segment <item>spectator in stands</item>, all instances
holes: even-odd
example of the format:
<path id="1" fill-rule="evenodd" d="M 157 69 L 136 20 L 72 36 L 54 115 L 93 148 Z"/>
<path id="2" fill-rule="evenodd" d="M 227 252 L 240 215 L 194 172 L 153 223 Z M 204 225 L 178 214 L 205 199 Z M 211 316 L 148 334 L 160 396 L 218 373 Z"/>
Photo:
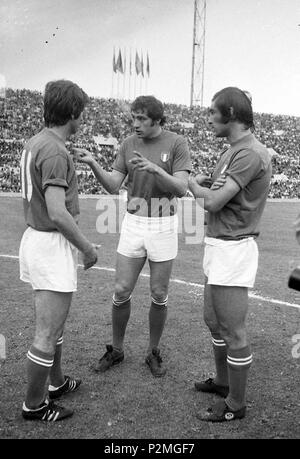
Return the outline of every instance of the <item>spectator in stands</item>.
<path id="1" fill-rule="evenodd" d="M 12 171 L 8 177 L 0 178 L 0 191 L 19 191 L 18 165 L 24 141 L 38 131 L 43 125 L 43 104 L 42 95 L 36 91 L 7 89 L 5 99 L 0 99 L 0 171 L 3 166 Z M 277 154 L 272 156 L 273 174 L 279 174 L 283 173 L 290 179 L 284 183 L 273 180 L 268 197 L 279 198 L 299 198 L 298 183 L 300 172 L 300 141 L 299 118 L 283 115 L 276 115 L 263 113 L 254 115 L 255 135 L 263 144 L 274 149 Z M 84 116 L 82 130 L 79 136 L 69 144 L 69 148 L 75 146 L 85 148 L 97 154 L 99 164 L 109 169 L 114 161 L 114 151 L 111 147 L 97 146 L 93 139 L 94 135 L 112 136 L 118 139 L 119 143 L 131 132 L 127 104 L 120 104 L 118 100 L 92 98 Z M 165 112 L 168 118 L 167 129 L 174 130 L 187 138 L 191 154 L 194 170 L 204 174 L 211 173 L 217 160 L 217 152 L 223 149 L 223 140 L 215 139 L 206 122 L 207 116 L 207 110 L 198 106 L 190 107 L 172 104 L 165 104 Z M 82 176 L 79 186 L 79 193 L 104 193 L 103 187 L 88 177 L 86 184 Z M 187 129 L 183 123 L 193 123 L 193 128 Z M 81 164 L 79 172 L 87 170 Z"/>

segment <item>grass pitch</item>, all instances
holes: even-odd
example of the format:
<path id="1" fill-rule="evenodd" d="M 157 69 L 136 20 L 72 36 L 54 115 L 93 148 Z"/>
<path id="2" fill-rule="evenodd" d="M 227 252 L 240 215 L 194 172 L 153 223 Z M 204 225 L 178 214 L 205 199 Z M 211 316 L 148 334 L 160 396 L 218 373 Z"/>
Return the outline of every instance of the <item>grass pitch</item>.
<path id="1" fill-rule="evenodd" d="M 161 344 L 162 355 L 168 369 L 166 377 L 154 380 L 144 362 L 148 337 L 149 281 L 147 277 L 140 277 L 133 295 L 132 312 L 126 335 L 124 362 L 103 374 L 94 374 L 91 367 L 105 350 L 105 344 L 111 342 L 111 300 L 114 284 L 114 266 L 118 235 L 97 234 L 96 227 L 97 212 L 95 199 L 81 199 L 81 228 L 92 241 L 102 244 L 97 265 L 106 269 L 79 270 L 79 286 L 74 298 L 64 337 L 64 365 L 66 373 L 84 379 L 81 390 L 60 402 L 75 409 L 72 419 L 60 423 L 48 424 L 22 421 L 20 413 L 26 385 L 26 352 L 30 345 L 34 331 L 34 319 L 31 288 L 18 279 L 18 259 L 1 257 L 0 292 L 1 321 L 0 331 L 7 339 L 7 359 L 0 369 L 0 438 L 52 438 L 163 439 L 242 438 L 298 438 L 300 434 L 299 368 L 300 360 L 292 356 L 293 336 L 300 333 L 300 309 L 270 302 L 266 298 L 300 304 L 299 295 L 286 287 L 291 262 L 299 263 L 300 249 L 295 240 L 292 225 L 299 211 L 299 204 L 294 202 L 267 202 L 258 241 L 260 252 L 259 268 L 254 293 L 264 298 L 250 298 L 248 328 L 254 359 L 250 374 L 247 395 L 248 411 L 245 419 L 226 424 L 209 424 L 199 421 L 195 415 L 200 410 L 209 406 L 217 397 L 194 392 L 193 385 L 195 380 L 211 374 L 214 370 L 210 337 L 202 318 L 203 289 L 188 283 L 203 283 L 202 263 L 203 245 L 186 245 L 180 235 L 179 255 L 174 265 L 172 278 L 181 280 L 187 283 L 170 282 L 168 318 Z M 0 196 L 1 219 L 0 224 L 0 255 L 18 255 L 18 247 L 24 228 L 21 198 Z M 150 272 L 146 264 L 143 273 Z"/>

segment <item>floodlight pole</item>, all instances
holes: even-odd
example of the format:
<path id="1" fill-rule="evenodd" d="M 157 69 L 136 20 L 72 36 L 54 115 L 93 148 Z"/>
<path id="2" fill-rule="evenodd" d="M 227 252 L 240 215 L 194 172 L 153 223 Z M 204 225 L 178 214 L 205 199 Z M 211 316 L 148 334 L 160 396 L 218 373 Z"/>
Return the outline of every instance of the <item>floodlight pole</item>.
<path id="1" fill-rule="evenodd" d="M 206 0 L 194 0 L 194 12 L 193 35 L 192 69 L 190 101 L 190 106 L 199 105 L 203 107 L 204 74 L 205 52 L 205 43 L 206 21 Z"/>

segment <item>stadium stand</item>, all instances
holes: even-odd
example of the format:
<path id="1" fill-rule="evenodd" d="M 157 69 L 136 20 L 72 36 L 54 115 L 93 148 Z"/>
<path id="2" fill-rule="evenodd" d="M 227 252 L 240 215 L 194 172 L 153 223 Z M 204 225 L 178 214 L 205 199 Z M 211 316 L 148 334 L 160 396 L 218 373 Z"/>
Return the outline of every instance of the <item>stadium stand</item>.
<path id="1" fill-rule="evenodd" d="M 42 94 L 36 91 L 7 89 L 5 98 L 0 99 L 0 191 L 20 192 L 19 169 L 20 154 L 25 141 L 40 130 L 43 126 Z M 269 194 L 269 198 L 300 198 L 299 184 L 300 166 L 300 118 L 286 115 L 277 115 L 262 113 L 255 113 L 256 136 L 269 148 L 272 155 L 273 171 L 273 178 Z M 108 145 L 102 145 L 93 138 L 99 136 L 116 138 L 119 143 L 131 132 L 131 122 L 129 104 L 125 102 L 112 99 L 91 98 L 90 103 L 84 113 L 83 124 L 79 135 L 66 144 L 70 150 L 74 146 L 87 148 L 95 154 L 100 164 L 109 170 L 116 155 L 116 147 Z M 191 108 L 181 105 L 165 104 L 165 111 L 167 115 L 167 123 L 166 128 L 184 135 L 188 140 L 192 156 L 194 171 L 204 173 L 210 173 L 217 159 L 217 155 L 224 146 L 223 141 L 215 138 L 213 133 L 209 130 L 206 124 L 206 109 L 195 107 Z M 92 173 L 84 165 L 78 164 L 77 169 L 80 194 L 96 194 L 105 192 L 94 178 Z"/>

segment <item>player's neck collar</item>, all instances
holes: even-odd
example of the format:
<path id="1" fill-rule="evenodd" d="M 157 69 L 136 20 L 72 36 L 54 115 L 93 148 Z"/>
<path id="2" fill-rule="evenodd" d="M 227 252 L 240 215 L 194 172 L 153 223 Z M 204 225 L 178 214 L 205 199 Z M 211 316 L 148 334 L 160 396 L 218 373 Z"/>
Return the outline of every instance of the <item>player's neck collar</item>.
<path id="1" fill-rule="evenodd" d="M 238 138 L 233 141 L 230 142 L 230 146 L 233 147 L 234 147 L 239 144 L 245 142 L 249 141 L 249 139 L 253 136 L 252 132 L 250 132 Z"/>

